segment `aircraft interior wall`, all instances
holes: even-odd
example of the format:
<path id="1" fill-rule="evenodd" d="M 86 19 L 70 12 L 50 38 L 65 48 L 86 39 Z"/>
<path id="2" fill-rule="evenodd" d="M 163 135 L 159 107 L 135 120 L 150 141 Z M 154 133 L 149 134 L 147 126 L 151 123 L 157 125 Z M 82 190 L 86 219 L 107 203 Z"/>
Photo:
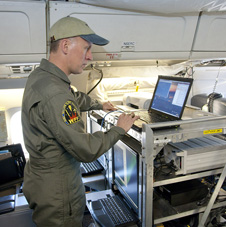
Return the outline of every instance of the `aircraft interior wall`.
<path id="1" fill-rule="evenodd" d="M 137 91 L 142 91 L 142 89 L 146 89 L 151 87 L 153 89 L 158 75 L 176 75 L 184 71 L 185 73 L 187 68 L 181 65 L 174 65 L 176 66 L 142 67 L 106 67 L 102 68 L 103 75 L 103 79 L 99 84 L 89 95 L 101 101 L 105 101 L 109 100 L 108 92 L 111 91 L 117 93 L 117 91 L 124 90 L 130 92 L 136 92 L 136 87 L 139 83 L 139 90 Z M 194 81 L 192 89 L 188 101 L 189 105 L 192 97 L 198 94 L 209 94 L 213 92 L 221 93 L 223 97 L 226 97 L 225 87 L 226 79 L 226 67 L 195 67 L 191 70 L 188 70 L 186 76 L 188 77 L 193 75 Z M 100 78 L 100 74 L 96 71 L 86 71 L 81 75 L 74 75 L 70 76 L 71 81 L 74 86 L 80 89 L 84 92 L 88 92 L 98 82 Z M 123 94 L 114 102 L 117 104 L 123 104 L 118 102 L 123 101 Z"/>
<path id="2" fill-rule="evenodd" d="M 205 68 L 194 68 L 194 78 L 195 82 L 193 85 L 192 92 L 193 90 L 193 95 L 202 94 L 208 94 L 212 92 L 221 93 L 223 97 L 226 97 L 225 84 L 226 86 L 226 67 L 207 67 Z"/>

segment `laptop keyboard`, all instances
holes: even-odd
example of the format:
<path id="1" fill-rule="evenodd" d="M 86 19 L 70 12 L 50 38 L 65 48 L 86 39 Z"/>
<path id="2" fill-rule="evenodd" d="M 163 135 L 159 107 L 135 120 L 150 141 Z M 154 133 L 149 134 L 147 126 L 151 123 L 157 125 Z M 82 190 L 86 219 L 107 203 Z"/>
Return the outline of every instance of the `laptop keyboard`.
<path id="1" fill-rule="evenodd" d="M 150 123 L 150 122 L 152 123 L 157 122 L 155 123 L 160 122 L 169 121 L 169 119 L 164 118 L 156 114 L 149 114 L 140 112 L 138 115 L 139 115 L 141 120 L 145 121 L 146 123 Z"/>
<path id="2" fill-rule="evenodd" d="M 98 201 L 93 201 L 91 205 L 91 209 L 93 213 L 93 215 L 97 222 L 103 226 L 111 227 L 122 226 L 129 226 L 130 224 L 134 224 L 137 220 L 133 213 L 132 212 L 124 203 L 120 198 L 119 196 L 111 196 L 113 197 L 109 197 L 97 200 Z"/>
<path id="3" fill-rule="evenodd" d="M 83 168 L 82 175 L 84 175 L 92 173 L 101 172 L 103 169 L 102 165 L 97 161 L 98 160 L 92 162 L 86 163 L 81 163 L 81 167 Z"/>

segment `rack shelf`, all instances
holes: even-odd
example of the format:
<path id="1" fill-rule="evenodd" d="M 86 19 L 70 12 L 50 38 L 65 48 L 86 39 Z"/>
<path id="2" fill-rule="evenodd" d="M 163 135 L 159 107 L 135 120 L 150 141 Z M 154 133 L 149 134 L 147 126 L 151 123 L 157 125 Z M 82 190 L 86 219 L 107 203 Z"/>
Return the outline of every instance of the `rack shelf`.
<path id="1" fill-rule="evenodd" d="M 142 212 L 142 227 L 152 227 L 153 225 L 199 213 L 208 213 L 211 209 L 215 209 L 219 207 L 226 206 L 226 202 L 216 202 L 215 200 L 219 189 L 215 190 L 210 199 L 204 205 L 199 206 L 194 202 L 178 206 L 171 206 L 168 201 L 158 196 L 154 195 L 155 188 L 165 185 L 180 182 L 216 175 L 223 175 L 223 166 L 216 168 L 209 168 L 204 171 L 191 173 L 184 175 L 176 175 L 174 170 L 168 176 L 160 173 L 155 176 L 154 173 L 154 161 L 157 155 L 169 142 L 173 143 L 186 141 L 190 139 L 203 137 L 211 135 L 222 134 L 226 133 L 226 116 L 216 116 L 203 113 L 203 111 L 190 108 L 185 111 L 184 117 L 183 121 L 172 123 L 162 123 L 166 126 L 170 126 L 178 124 L 181 126 L 177 129 L 163 130 L 154 130 L 155 125 L 143 124 L 142 141 L 141 139 L 142 147 L 143 178 L 142 190 L 143 188 L 142 205 L 143 203 Z M 204 227 L 202 223 L 206 221 L 204 216 L 204 218 L 198 227 Z M 159 125 L 161 128 L 163 125 Z"/>

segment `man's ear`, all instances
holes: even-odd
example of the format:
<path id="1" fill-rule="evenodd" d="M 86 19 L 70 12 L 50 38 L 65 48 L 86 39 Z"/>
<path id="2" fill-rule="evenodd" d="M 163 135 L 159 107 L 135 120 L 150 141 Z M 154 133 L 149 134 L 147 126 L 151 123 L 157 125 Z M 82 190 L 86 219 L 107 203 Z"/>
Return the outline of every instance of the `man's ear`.
<path id="1" fill-rule="evenodd" d="M 65 54 L 68 54 L 70 44 L 70 40 L 68 39 L 62 39 L 60 42 L 60 47 L 61 51 Z"/>

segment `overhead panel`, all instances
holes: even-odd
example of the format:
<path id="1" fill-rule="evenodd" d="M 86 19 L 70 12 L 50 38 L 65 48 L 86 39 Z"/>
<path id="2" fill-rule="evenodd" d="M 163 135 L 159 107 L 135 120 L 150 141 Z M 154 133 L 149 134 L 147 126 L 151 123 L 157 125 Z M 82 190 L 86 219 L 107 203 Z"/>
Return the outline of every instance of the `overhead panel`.
<path id="1" fill-rule="evenodd" d="M 191 58 L 193 59 L 198 58 L 225 58 L 226 56 L 226 11 L 222 11 L 224 12 L 203 12 L 198 23 L 196 35 L 194 41 Z"/>
<path id="2" fill-rule="evenodd" d="M 198 17 L 198 13 L 193 13 L 188 16 L 178 14 L 174 16 L 158 15 L 146 13 L 139 13 L 92 6 L 76 3 L 54 2 L 50 2 L 50 27 L 59 19 L 66 16 L 76 17 L 87 22 L 87 23 L 96 33 L 111 41 L 108 45 L 102 47 L 98 46 L 93 46 L 93 50 L 94 60 L 116 60 L 167 59 L 188 59 L 192 45 Z"/>
<path id="3" fill-rule="evenodd" d="M 226 10 L 226 4 L 225 0 L 188 0 L 160 0 L 162 1 L 156 0 L 107 0 L 109 1 L 103 0 L 76 0 L 79 1 L 79 2 L 98 6 L 114 8 L 127 10 L 134 11 L 146 12 L 159 13 L 168 14 L 183 13 L 187 13 L 205 11 L 209 12 L 212 11 L 222 11 Z"/>
<path id="4" fill-rule="evenodd" d="M 45 11 L 46 7 L 46 1 L 31 1 L 27 2 L 11 1 L 0 1 L 0 28 L 1 32 L 0 41 L 0 63 L 8 63 L 33 62 L 40 61 L 41 58 L 46 56 L 46 15 Z"/>

